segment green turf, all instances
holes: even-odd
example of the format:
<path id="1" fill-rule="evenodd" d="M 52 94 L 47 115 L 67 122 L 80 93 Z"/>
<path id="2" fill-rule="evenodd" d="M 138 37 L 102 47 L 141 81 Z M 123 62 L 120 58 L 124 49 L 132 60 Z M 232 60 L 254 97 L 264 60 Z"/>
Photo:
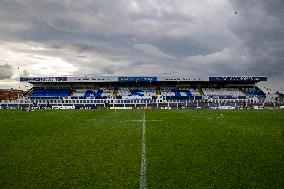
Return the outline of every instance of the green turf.
<path id="1" fill-rule="evenodd" d="M 16 110 L 0 110 L 0 188 L 139 188 L 141 157 L 141 141 L 143 110 L 96 110 L 92 111 L 62 110 L 46 110 L 30 112 L 23 112 Z M 239 111 L 177 110 L 146 110 L 146 144 L 147 184 L 148 188 L 283 188 L 284 184 L 283 142 L 284 138 L 284 111 L 278 110 L 243 110 Z"/>
<path id="2" fill-rule="evenodd" d="M 1 179 L 0 188 L 96 188 L 124 188 L 128 187 L 139 188 L 140 160 L 140 142 L 141 128 L 134 122 L 122 122 L 118 120 L 133 119 L 139 119 L 139 115 L 135 112 L 128 112 L 128 114 L 108 111 L 39 111 L 31 112 L 9 111 L 1 111 L 0 114 L 1 119 L 0 124 L 1 141 L 0 172 Z"/>
<path id="3" fill-rule="evenodd" d="M 284 111 L 181 111 L 161 112 L 147 116 L 148 120 L 155 119 L 163 119 L 163 122 L 147 122 L 148 166 L 148 185 L 152 188 L 170 188 L 174 187 L 179 188 L 282 188 L 284 183 L 283 181 L 284 177 L 283 150 Z"/>

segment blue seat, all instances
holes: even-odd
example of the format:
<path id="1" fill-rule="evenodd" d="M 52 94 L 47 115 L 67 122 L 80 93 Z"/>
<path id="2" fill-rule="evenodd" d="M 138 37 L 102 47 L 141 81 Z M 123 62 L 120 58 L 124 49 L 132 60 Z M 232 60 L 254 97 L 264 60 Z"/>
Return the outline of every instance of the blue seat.
<path id="1" fill-rule="evenodd" d="M 60 97 L 69 96 L 71 92 L 71 89 L 42 89 L 36 88 L 34 89 L 33 89 L 32 93 L 32 97 Z"/>
<path id="2" fill-rule="evenodd" d="M 134 96 L 144 96 L 143 91 L 139 89 L 133 89 L 131 90 L 130 91 L 131 95 Z"/>
<path id="3" fill-rule="evenodd" d="M 251 96 L 265 96 L 264 92 L 256 88 L 246 88 L 245 90 L 244 88 L 244 93 L 245 91 L 246 95 Z"/>

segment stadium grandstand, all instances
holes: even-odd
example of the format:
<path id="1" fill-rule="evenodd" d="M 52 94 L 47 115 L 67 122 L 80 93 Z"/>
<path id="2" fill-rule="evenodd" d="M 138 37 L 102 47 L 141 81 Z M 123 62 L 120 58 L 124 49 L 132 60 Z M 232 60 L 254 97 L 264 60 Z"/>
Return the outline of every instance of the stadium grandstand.
<path id="1" fill-rule="evenodd" d="M 32 84 L 32 88 L 21 97 L 17 99 L 7 100 L 2 100 L 0 104 L 2 108 L 12 107 L 17 108 L 25 108 L 29 107 L 46 108 L 83 109 L 112 108 L 119 108 L 123 109 L 136 108 L 212 108 L 225 107 L 242 108 L 246 107 L 250 104 L 257 105 L 255 104 L 273 103 L 275 107 L 276 100 L 272 98 L 267 101 L 266 95 L 256 84 L 259 82 L 263 82 L 267 81 L 267 77 L 263 76 L 228 76 L 224 77 L 216 76 L 205 79 L 199 79 L 188 77 L 136 77 L 114 76 L 106 76 L 88 77 L 21 77 L 20 81 Z"/>

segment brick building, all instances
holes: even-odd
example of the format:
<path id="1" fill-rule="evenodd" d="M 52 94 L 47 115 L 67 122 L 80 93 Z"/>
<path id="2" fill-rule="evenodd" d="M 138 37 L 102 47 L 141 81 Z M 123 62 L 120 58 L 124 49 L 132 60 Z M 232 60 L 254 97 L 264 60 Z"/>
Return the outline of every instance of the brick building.
<path id="1" fill-rule="evenodd" d="M 25 91 L 12 89 L 0 89 L 0 100 L 14 100 L 18 99 L 24 95 Z"/>

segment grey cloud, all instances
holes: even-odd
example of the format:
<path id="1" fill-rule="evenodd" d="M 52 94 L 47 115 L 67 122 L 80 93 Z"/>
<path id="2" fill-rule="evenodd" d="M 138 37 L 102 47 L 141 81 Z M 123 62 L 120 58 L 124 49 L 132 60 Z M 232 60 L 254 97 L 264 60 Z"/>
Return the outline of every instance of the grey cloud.
<path id="1" fill-rule="evenodd" d="M 29 77 L 29 71 L 27 70 L 23 70 L 23 74 L 22 75 L 27 77 L 28 75 Z"/>
<path id="2" fill-rule="evenodd" d="M 147 55 L 147 56 L 151 56 L 156 57 L 163 59 L 165 58 L 166 59 L 173 59 L 173 57 L 171 57 L 171 56 L 164 53 L 162 51 L 155 47 L 151 45 L 147 44 L 137 44 L 133 46 L 135 47 L 133 48 L 135 48 L 141 51 Z"/>
<path id="3" fill-rule="evenodd" d="M 13 73 L 12 66 L 7 63 L 3 64 L 0 64 L 0 80 L 9 79 L 12 77 Z"/>
<path id="4" fill-rule="evenodd" d="M 231 23 L 230 26 L 231 31 L 242 41 L 243 47 L 247 49 L 248 55 L 247 54 L 250 64 L 247 70 L 248 72 L 256 74 L 267 75 L 270 77 L 275 77 L 279 80 L 284 80 L 284 33 L 284 2 L 281 0 L 276 0 L 268 1 L 262 0 L 255 1 L 233 0 L 233 5 L 239 12 L 237 16 L 236 24 Z"/>

